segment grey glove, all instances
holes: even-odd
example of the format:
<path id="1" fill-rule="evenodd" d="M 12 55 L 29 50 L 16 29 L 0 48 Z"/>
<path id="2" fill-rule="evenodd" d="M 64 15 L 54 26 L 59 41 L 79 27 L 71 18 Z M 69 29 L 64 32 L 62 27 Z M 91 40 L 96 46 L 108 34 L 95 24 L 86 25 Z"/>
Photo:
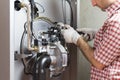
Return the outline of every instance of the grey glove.
<path id="1" fill-rule="evenodd" d="M 90 41 L 94 39 L 95 37 L 95 33 L 96 35 L 97 30 L 92 29 L 88 28 L 81 28 L 77 29 L 77 30 L 80 35 L 82 35 L 82 36 L 86 41 Z"/>

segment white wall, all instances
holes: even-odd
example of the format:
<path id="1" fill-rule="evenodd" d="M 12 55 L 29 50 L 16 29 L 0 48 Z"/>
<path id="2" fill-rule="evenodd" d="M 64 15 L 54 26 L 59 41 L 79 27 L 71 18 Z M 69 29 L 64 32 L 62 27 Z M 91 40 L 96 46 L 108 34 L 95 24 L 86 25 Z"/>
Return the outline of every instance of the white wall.
<path id="1" fill-rule="evenodd" d="M 78 28 L 84 28 L 82 27 L 86 28 L 89 27 L 87 28 L 99 29 L 102 25 L 104 22 L 106 17 L 106 13 L 104 13 L 99 9 L 95 7 L 92 6 L 91 1 L 92 0 L 80 0 L 79 4 L 80 3 L 78 15 L 79 16 L 78 19 Z M 89 63 L 82 54 L 78 48 L 78 80 L 91 80 L 89 79 L 90 77 L 90 65 Z M 92 43 L 94 42 L 90 42 L 90 43 L 92 47 Z"/>

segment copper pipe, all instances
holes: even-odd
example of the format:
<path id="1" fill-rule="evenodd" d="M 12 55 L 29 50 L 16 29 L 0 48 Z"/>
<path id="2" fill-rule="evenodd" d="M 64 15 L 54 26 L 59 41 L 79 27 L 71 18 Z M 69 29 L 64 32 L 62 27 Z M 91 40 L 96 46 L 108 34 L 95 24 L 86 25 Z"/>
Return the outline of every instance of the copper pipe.
<path id="1" fill-rule="evenodd" d="M 31 51 L 36 50 L 38 49 L 36 48 L 31 47 L 31 34 L 32 36 L 30 26 L 31 26 L 30 21 L 31 23 L 30 12 L 30 6 L 28 4 L 22 3 L 21 2 L 21 7 L 26 7 L 27 9 L 27 44 L 28 50 L 33 50 Z"/>

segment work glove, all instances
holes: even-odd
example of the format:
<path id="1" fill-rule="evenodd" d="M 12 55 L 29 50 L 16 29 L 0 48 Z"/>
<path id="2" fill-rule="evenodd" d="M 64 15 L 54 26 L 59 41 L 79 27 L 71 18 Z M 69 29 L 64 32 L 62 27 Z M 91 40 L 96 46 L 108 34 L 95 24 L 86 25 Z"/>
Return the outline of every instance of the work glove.
<path id="1" fill-rule="evenodd" d="M 64 25 L 64 29 L 61 30 L 61 32 L 64 38 L 67 43 L 72 43 L 77 44 L 77 40 L 81 37 L 78 33 L 78 32 L 73 29 L 70 25 Z"/>
<path id="2" fill-rule="evenodd" d="M 79 34 L 83 36 L 82 37 L 87 41 L 90 41 L 94 39 L 95 37 L 95 33 L 96 35 L 97 30 L 88 28 L 78 28 L 80 29 L 76 29 Z"/>

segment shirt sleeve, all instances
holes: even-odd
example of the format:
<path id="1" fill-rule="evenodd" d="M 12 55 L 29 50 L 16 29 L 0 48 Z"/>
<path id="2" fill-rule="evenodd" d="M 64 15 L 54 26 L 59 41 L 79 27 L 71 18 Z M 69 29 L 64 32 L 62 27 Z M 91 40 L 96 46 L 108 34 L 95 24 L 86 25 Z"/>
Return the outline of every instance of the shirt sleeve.
<path id="1" fill-rule="evenodd" d="M 120 24 L 119 24 L 116 22 L 112 22 L 112 24 L 109 24 L 109 28 L 108 26 L 107 28 L 103 34 L 102 39 L 99 43 L 99 47 L 98 45 L 94 52 L 94 56 L 96 60 L 103 64 L 107 66 L 108 65 L 112 63 L 120 54 Z"/>

